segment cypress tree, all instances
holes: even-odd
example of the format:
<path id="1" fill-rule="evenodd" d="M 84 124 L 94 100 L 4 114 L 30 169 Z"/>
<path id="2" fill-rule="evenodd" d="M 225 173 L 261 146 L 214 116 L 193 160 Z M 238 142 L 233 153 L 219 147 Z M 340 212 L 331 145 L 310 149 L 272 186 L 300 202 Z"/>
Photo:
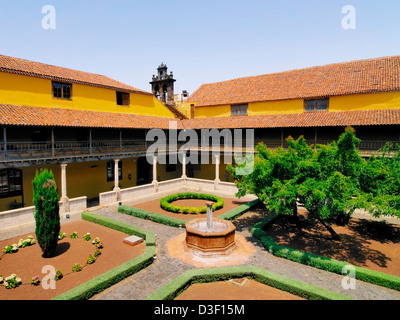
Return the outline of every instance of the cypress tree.
<path id="1" fill-rule="evenodd" d="M 57 192 L 57 188 L 52 171 L 45 170 L 39 173 L 37 171 L 35 177 L 32 182 L 33 186 L 33 203 L 35 207 L 35 216 L 36 228 L 35 232 L 37 239 L 37 241 L 43 252 L 43 257 L 50 257 L 57 246 L 58 237 L 60 230 L 59 201 L 59 197 Z"/>

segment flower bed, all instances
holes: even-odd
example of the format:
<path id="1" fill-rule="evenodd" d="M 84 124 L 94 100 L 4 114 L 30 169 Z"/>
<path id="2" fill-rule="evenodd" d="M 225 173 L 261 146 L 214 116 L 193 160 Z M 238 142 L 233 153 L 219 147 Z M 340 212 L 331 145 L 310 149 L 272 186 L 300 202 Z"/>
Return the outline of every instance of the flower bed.
<path id="1" fill-rule="evenodd" d="M 0 272 L 3 284 L 0 284 L 0 300 L 41 299 L 51 299 L 76 287 L 129 261 L 133 260 L 145 252 L 145 244 L 133 247 L 125 245 L 121 242 L 127 235 L 122 232 L 110 229 L 100 225 L 86 221 L 80 220 L 62 226 L 62 233 L 60 233 L 59 242 L 54 256 L 50 258 L 43 258 L 41 250 L 38 245 L 27 246 L 22 248 L 17 246 L 18 250 L 13 253 L 3 253 L 0 260 Z M 12 244 L 18 244 L 18 238 L 0 241 L 0 248 L 4 248 Z M 46 289 L 50 277 L 56 280 L 55 289 L 50 288 Z M 7 286 L 14 286 L 14 288 L 6 289 L 5 282 L 7 282 Z M 102 250 L 102 243 L 106 243 L 106 249 Z"/>
<path id="2" fill-rule="evenodd" d="M 195 283 L 202 283 L 222 281 L 230 279 L 247 277 L 277 289 L 288 292 L 308 300 L 351 300 L 351 298 L 341 294 L 329 291 L 325 289 L 284 276 L 256 267 L 241 266 L 239 267 L 211 268 L 203 269 L 192 269 L 179 276 L 147 298 L 145 300 L 171 300 L 177 297 L 181 293 Z"/>
<path id="3" fill-rule="evenodd" d="M 327 256 L 327 251 L 324 256 L 308 252 L 312 250 L 312 246 L 308 246 L 307 250 L 302 250 L 294 249 L 288 246 L 278 244 L 274 238 L 266 231 L 273 221 L 280 217 L 277 215 L 271 214 L 262 221 L 257 223 L 252 227 L 251 231 L 254 237 L 258 239 L 267 251 L 276 256 L 324 270 L 342 275 L 343 268 L 348 265 L 353 265 L 356 279 L 388 288 L 399 291 L 400 289 L 400 277 L 355 265 L 343 260 L 341 261 L 335 259 Z M 360 236 L 361 241 L 356 244 L 353 242 L 351 246 L 358 249 L 362 246 L 361 242 L 369 243 L 372 241 L 366 233 Z M 284 236 L 279 236 L 279 238 L 289 235 L 293 245 L 296 241 L 294 235 L 290 235 L 290 231 L 284 231 Z M 333 246 L 335 252 L 345 252 L 340 247 L 340 243 L 336 242 Z M 316 236 L 317 241 L 321 242 L 322 237 L 318 234 L 314 234 L 309 231 L 312 236 Z M 298 243 L 305 244 L 305 239 L 301 239 Z M 345 238 L 351 240 L 351 237 L 347 236 Z M 378 251 L 374 250 L 375 256 Z M 298 234 L 301 231 L 296 230 Z M 364 255 L 367 253 L 364 249 Z M 362 228 L 360 230 L 366 230 Z"/>
<path id="4" fill-rule="evenodd" d="M 203 214 L 207 212 L 207 206 L 195 207 L 183 207 L 174 205 L 171 203 L 179 200 L 190 199 L 195 199 L 206 200 L 216 202 L 212 206 L 212 210 L 216 211 L 224 207 L 224 200 L 220 197 L 213 195 L 208 194 L 188 193 L 177 193 L 179 194 L 170 195 L 161 199 L 160 204 L 161 208 L 167 211 L 175 213 L 190 214 Z"/>

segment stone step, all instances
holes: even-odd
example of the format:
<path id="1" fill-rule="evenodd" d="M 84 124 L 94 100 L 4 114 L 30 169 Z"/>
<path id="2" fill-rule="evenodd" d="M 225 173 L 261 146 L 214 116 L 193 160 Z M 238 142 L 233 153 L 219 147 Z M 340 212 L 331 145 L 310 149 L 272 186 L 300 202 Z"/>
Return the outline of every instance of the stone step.
<path id="1" fill-rule="evenodd" d="M 143 242 L 145 240 L 141 238 L 133 235 L 123 239 L 123 243 L 127 244 L 131 246 L 134 246 Z"/>

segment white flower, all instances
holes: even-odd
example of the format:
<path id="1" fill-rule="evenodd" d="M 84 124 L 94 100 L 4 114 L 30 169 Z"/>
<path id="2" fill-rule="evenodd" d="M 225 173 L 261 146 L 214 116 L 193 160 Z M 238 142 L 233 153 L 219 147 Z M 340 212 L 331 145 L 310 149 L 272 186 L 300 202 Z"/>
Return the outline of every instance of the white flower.
<path id="1" fill-rule="evenodd" d="M 16 280 L 19 284 L 20 283 L 22 282 L 21 279 L 21 278 L 16 278 Z"/>

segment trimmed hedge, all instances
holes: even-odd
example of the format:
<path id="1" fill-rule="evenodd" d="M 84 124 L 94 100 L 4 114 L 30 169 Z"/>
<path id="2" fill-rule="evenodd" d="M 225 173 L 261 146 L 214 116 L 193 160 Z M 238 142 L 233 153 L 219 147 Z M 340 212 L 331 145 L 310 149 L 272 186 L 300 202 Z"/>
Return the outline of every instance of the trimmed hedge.
<path id="1" fill-rule="evenodd" d="M 278 215 L 271 215 L 265 219 L 265 220 L 254 225 L 251 231 L 254 237 L 256 237 L 269 252 L 276 256 L 327 271 L 342 275 L 342 271 L 343 267 L 350 264 L 346 262 L 340 261 L 310 253 L 297 250 L 291 248 L 278 245 L 272 237 L 271 237 L 263 230 L 265 226 L 274 220 Z M 352 265 L 355 270 L 355 275 L 356 279 L 398 291 L 400 290 L 400 277 L 398 277 L 380 272 Z"/>
<path id="2" fill-rule="evenodd" d="M 53 300 L 79 300 L 88 299 L 94 295 L 119 282 L 129 276 L 139 271 L 152 263 L 156 254 L 155 241 L 155 234 L 149 231 L 136 227 L 92 213 L 86 212 L 82 214 L 82 219 L 88 221 L 99 224 L 112 229 L 120 231 L 129 235 L 135 235 L 145 239 L 146 241 L 146 246 L 145 253 L 102 274 L 89 281 L 78 286 L 52 299 Z"/>
<path id="3" fill-rule="evenodd" d="M 186 220 L 183 220 L 172 217 L 169 217 L 161 214 L 148 211 L 138 208 L 122 205 L 118 207 L 118 212 L 144 219 L 148 219 L 152 221 L 170 226 L 179 228 L 180 227 L 185 227 Z"/>
<path id="4" fill-rule="evenodd" d="M 229 220 L 231 221 L 234 220 L 242 215 L 251 209 L 259 203 L 259 199 L 255 199 L 255 200 L 249 202 L 241 205 L 240 206 L 225 213 L 217 217 L 220 219 Z"/>
<path id="5" fill-rule="evenodd" d="M 235 278 L 241 278 L 246 277 L 275 288 L 301 297 L 310 300 L 352 300 L 350 297 L 337 293 L 281 275 L 256 267 L 243 266 L 245 267 L 229 267 L 219 268 L 197 269 L 192 269 L 179 276 L 153 294 L 146 298 L 146 300 L 172 300 L 194 283 L 203 283 L 223 281 Z"/>
<path id="6" fill-rule="evenodd" d="M 178 194 L 170 195 L 165 197 L 160 200 L 160 204 L 161 208 L 167 211 L 175 213 L 192 214 L 203 214 L 207 212 L 207 206 L 197 207 L 188 207 L 176 206 L 171 203 L 178 200 L 187 199 L 199 199 L 212 201 L 216 202 L 212 206 L 213 211 L 216 211 L 224 207 L 224 200 L 220 197 L 214 195 L 199 193 L 176 193 Z"/>
<path id="7" fill-rule="evenodd" d="M 144 210 L 139 208 L 131 207 L 124 205 L 118 206 L 118 212 L 134 216 L 139 218 L 146 219 L 159 223 L 178 228 L 180 227 L 184 228 L 186 223 L 191 220 L 184 220 Z M 242 205 L 219 216 L 218 215 L 218 219 L 233 220 L 237 218 L 252 208 L 259 203 L 259 199 L 257 199 Z"/>

